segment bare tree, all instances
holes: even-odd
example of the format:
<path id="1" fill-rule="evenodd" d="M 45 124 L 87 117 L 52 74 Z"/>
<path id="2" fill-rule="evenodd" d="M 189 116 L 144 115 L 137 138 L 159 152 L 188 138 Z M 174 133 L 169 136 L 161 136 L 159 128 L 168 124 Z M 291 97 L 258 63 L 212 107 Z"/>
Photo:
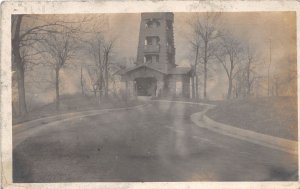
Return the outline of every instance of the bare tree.
<path id="1" fill-rule="evenodd" d="M 243 49 L 241 43 L 232 35 L 228 33 L 227 34 L 227 35 L 222 36 L 222 40 L 221 42 L 219 51 L 216 57 L 221 64 L 225 71 L 228 79 L 227 99 L 230 99 L 232 95 L 233 81 L 233 80 L 236 76 L 237 72 L 237 68 L 240 63 L 241 65 L 242 59 L 242 55 Z"/>
<path id="2" fill-rule="evenodd" d="M 243 59 L 241 63 L 237 68 L 236 71 L 236 75 L 234 79 L 235 80 L 235 84 L 234 88 L 235 96 L 236 98 L 240 97 L 244 97 L 253 95 L 253 85 L 255 80 L 257 76 L 256 69 L 258 59 L 258 55 L 254 47 L 248 44 L 246 48 L 244 49 L 243 54 Z"/>
<path id="3" fill-rule="evenodd" d="M 287 62 L 288 72 L 287 70 L 286 74 L 281 74 L 279 75 L 284 78 L 282 79 L 281 83 L 280 81 L 281 85 L 279 88 L 278 86 L 278 95 L 283 95 L 281 94 L 288 95 L 297 96 L 297 81 L 298 77 L 297 70 L 297 65 L 296 60 L 289 57 L 288 56 Z"/>
<path id="4" fill-rule="evenodd" d="M 44 43 L 43 44 L 49 55 L 48 63 L 50 63 L 55 72 L 55 80 L 56 102 L 56 109 L 59 109 L 60 103 L 60 73 L 61 69 L 71 62 L 70 60 L 75 57 L 75 53 L 78 48 L 74 35 L 74 30 L 64 29 L 63 29 L 53 33 L 47 34 L 47 36 L 43 39 Z"/>
<path id="5" fill-rule="evenodd" d="M 23 15 L 16 15 L 12 17 L 12 53 L 13 57 L 12 58 L 13 68 L 15 68 L 17 78 L 16 80 L 18 84 L 18 94 L 19 112 L 21 116 L 26 114 L 27 112 L 26 102 L 25 85 L 25 74 L 26 64 L 25 66 L 26 61 L 22 57 L 22 53 L 21 51 L 26 47 L 28 43 L 30 44 L 34 43 L 34 39 L 30 39 L 32 34 L 36 33 L 38 31 L 42 28 L 47 26 L 40 26 L 34 27 L 25 31 L 22 30 L 22 23 L 25 16 Z"/>
<path id="6" fill-rule="evenodd" d="M 92 74 L 96 74 L 96 80 L 93 81 L 95 82 L 93 85 L 93 90 L 97 89 L 97 91 L 95 94 L 99 93 L 99 100 L 101 100 L 102 96 L 108 97 L 109 83 L 109 68 L 111 63 L 110 59 L 114 43 L 114 40 L 107 40 L 101 32 L 95 32 L 90 38 L 87 42 L 88 46 L 88 50 L 92 58 L 94 64 L 93 65 L 96 71 L 94 72 L 89 71 L 90 78 L 93 78 Z"/>
<path id="7" fill-rule="evenodd" d="M 49 20 L 42 20 L 39 16 L 35 15 L 14 15 L 12 18 L 12 26 L 11 24 L 12 30 L 12 65 L 15 70 L 17 77 L 16 81 L 18 85 L 18 93 L 19 111 L 21 116 L 27 113 L 26 103 L 25 82 L 25 70 L 30 66 L 28 65 L 33 63 L 32 58 L 37 55 L 38 56 L 41 52 L 37 47 L 36 49 L 37 44 L 42 41 L 42 34 L 52 33 L 55 27 L 61 27 L 65 24 L 63 22 L 51 19 Z"/>
<path id="8" fill-rule="evenodd" d="M 105 97 L 108 97 L 109 85 L 109 67 L 111 62 L 110 61 L 110 55 L 111 55 L 114 43 L 115 40 L 109 40 L 105 41 L 103 46 L 104 62 L 104 66 L 105 82 Z"/>
<path id="9" fill-rule="evenodd" d="M 80 71 L 80 82 L 82 95 L 85 96 L 84 84 L 85 82 L 84 83 L 83 71 L 83 67 L 81 64 Z"/>
<path id="10" fill-rule="evenodd" d="M 245 78 L 246 90 L 247 96 L 250 96 L 252 92 L 253 85 L 256 75 L 255 68 L 255 64 L 258 60 L 258 56 L 253 46 L 248 45 L 246 51 L 246 60 L 245 65 L 246 63 L 244 70 L 245 68 Z"/>
<path id="11" fill-rule="evenodd" d="M 220 34 L 217 29 L 216 25 L 220 17 L 220 13 L 209 13 L 201 14 L 197 13 L 193 18 L 190 23 L 189 23 L 191 27 L 193 32 L 193 36 L 190 42 L 191 43 L 196 54 L 195 58 L 195 62 L 193 66 L 195 71 L 193 72 L 196 79 L 195 95 L 197 99 L 199 96 L 198 88 L 199 80 L 198 82 L 197 65 L 199 62 L 203 64 L 203 98 L 207 98 L 207 86 L 208 68 L 208 64 L 213 57 L 216 50 L 215 43 L 216 39 L 220 37 Z"/>
<path id="12" fill-rule="evenodd" d="M 297 88 L 296 85 L 296 77 L 295 79 L 296 71 L 289 71 L 289 74 L 279 73 L 273 74 L 273 75 L 270 79 L 270 90 L 271 88 L 269 95 L 273 96 L 288 95 L 293 95 L 293 93 L 296 94 L 290 90 L 294 90 Z"/>
<path id="13" fill-rule="evenodd" d="M 98 79 L 97 68 L 96 70 L 94 66 L 87 66 L 88 79 L 89 85 L 90 88 L 93 93 L 95 98 L 97 98 L 97 94 L 99 90 L 98 87 Z"/>
<path id="14" fill-rule="evenodd" d="M 270 69 L 272 61 L 272 41 L 273 40 L 269 39 L 269 56 L 268 71 L 268 76 L 267 74 L 268 80 L 268 86 L 267 84 L 268 88 L 268 90 L 267 88 L 268 92 L 268 96 L 270 96 Z"/>
<path id="15" fill-rule="evenodd" d="M 23 18 L 23 15 L 17 15 L 12 18 L 12 47 L 13 61 L 12 61 L 15 66 L 16 70 L 18 87 L 18 93 L 19 111 L 21 115 L 23 115 L 27 113 L 26 103 L 25 88 L 25 76 L 24 71 L 25 73 L 25 67 L 24 62 L 21 56 L 22 41 L 24 40 L 26 36 L 30 34 L 30 32 L 27 32 L 23 34 L 21 34 L 21 26 Z"/>
<path id="16" fill-rule="evenodd" d="M 245 97 L 246 93 L 245 91 L 246 81 L 246 71 L 244 67 L 240 66 L 238 68 L 237 66 L 235 77 L 233 80 L 232 93 L 233 93 L 235 98 Z"/>
<path id="17" fill-rule="evenodd" d="M 191 44 L 193 52 L 195 53 L 195 58 L 194 63 L 191 64 L 191 68 L 192 70 L 191 74 L 192 90 L 192 99 L 198 98 L 198 81 L 197 68 L 199 61 L 199 51 L 201 44 L 201 38 L 198 33 L 197 23 L 198 19 L 198 15 L 195 15 L 194 19 L 188 21 L 189 26 L 192 28 L 192 34 L 190 39 L 189 42 Z"/>
<path id="18" fill-rule="evenodd" d="M 199 96 L 198 91 L 198 78 L 197 69 L 199 53 L 199 48 L 200 44 L 199 41 L 196 40 L 194 43 L 192 41 L 193 48 L 195 52 L 195 60 L 193 65 L 192 63 L 192 96 L 193 100 L 194 98 L 198 99 Z"/>
<path id="19" fill-rule="evenodd" d="M 103 95 L 104 83 L 104 69 L 103 42 L 103 37 L 102 33 L 98 32 L 93 34 L 91 38 L 88 42 L 88 50 L 90 53 L 93 59 L 93 66 L 89 66 L 94 68 L 94 71 L 93 71 L 89 69 L 88 71 L 92 88 L 93 91 L 95 96 L 97 96 L 97 91 L 99 95 L 99 99 L 100 101 Z"/>
<path id="20" fill-rule="evenodd" d="M 272 79 L 272 90 L 271 92 L 272 96 L 279 96 L 280 87 L 282 83 L 281 82 L 283 81 L 280 81 L 280 76 L 278 75 L 274 75 Z"/>

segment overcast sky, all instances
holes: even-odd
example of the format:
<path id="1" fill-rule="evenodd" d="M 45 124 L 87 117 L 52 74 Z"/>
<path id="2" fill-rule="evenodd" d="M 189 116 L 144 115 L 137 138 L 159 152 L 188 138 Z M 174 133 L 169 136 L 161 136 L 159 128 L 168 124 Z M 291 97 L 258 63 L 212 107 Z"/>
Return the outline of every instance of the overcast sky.
<path id="1" fill-rule="evenodd" d="M 276 63 L 287 57 L 295 58 L 296 50 L 296 21 L 295 13 L 291 12 L 254 12 L 250 13 L 222 13 L 220 18 L 222 26 L 234 33 L 238 37 L 254 44 L 258 51 L 268 60 L 269 52 L 269 38 L 272 42 L 272 60 Z M 111 14 L 109 17 L 110 28 L 113 33 L 118 36 L 118 43 L 116 51 L 122 56 L 131 56 L 136 57 L 140 19 L 140 14 Z M 186 22 L 191 19 L 192 13 L 175 13 L 174 24 L 174 31 L 176 51 L 176 60 L 178 65 L 185 65 L 188 57 L 190 56 L 190 46 L 186 36 L 189 32 L 190 28 Z"/>

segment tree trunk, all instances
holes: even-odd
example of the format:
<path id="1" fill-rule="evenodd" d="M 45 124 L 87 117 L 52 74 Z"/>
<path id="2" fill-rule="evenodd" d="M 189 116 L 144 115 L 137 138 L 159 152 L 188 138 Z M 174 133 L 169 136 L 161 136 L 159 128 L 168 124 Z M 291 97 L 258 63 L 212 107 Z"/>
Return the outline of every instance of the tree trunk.
<path id="1" fill-rule="evenodd" d="M 60 103 L 59 94 L 59 73 L 60 69 L 58 68 L 56 68 L 56 73 L 55 71 L 56 77 L 55 82 L 56 96 L 56 110 L 59 110 Z"/>
<path id="2" fill-rule="evenodd" d="M 199 99 L 199 80 L 198 82 L 199 79 L 197 74 L 196 73 L 195 80 L 195 90 L 196 88 L 195 93 L 196 91 L 195 98 L 198 99 Z"/>
<path id="3" fill-rule="evenodd" d="M 192 77 L 191 76 L 192 84 L 192 99 L 196 98 L 195 97 L 195 84 L 194 77 L 195 79 L 194 73 Z"/>
<path id="4" fill-rule="evenodd" d="M 25 73 L 24 67 L 20 53 L 20 30 L 23 16 L 22 15 L 18 15 L 17 18 L 16 23 L 13 40 L 12 41 L 12 52 L 14 56 L 14 60 L 16 65 L 16 70 L 18 86 L 18 94 L 19 108 L 19 112 L 21 116 L 25 115 L 27 113 L 26 102 L 25 83 Z"/>
<path id="5" fill-rule="evenodd" d="M 207 98 L 207 94 L 206 90 L 207 86 L 207 64 L 208 63 L 204 62 L 204 81 L 202 82 L 204 82 L 203 86 L 204 84 L 203 91 L 203 98 L 206 99 Z"/>
<path id="6" fill-rule="evenodd" d="M 198 79 L 197 68 L 198 60 L 199 50 L 199 46 L 197 45 L 196 49 L 196 53 L 194 69 L 194 80 L 195 78 L 194 85 L 195 85 L 194 88 L 194 98 L 198 99 L 199 95 L 198 90 Z"/>
<path id="7" fill-rule="evenodd" d="M 235 98 L 239 98 L 240 89 L 238 84 L 236 84 L 235 87 Z"/>
<path id="8" fill-rule="evenodd" d="M 203 86 L 204 84 L 203 91 L 203 98 L 206 99 L 207 97 L 206 91 L 207 83 L 207 53 L 208 41 L 205 41 L 204 56 L 204 79 L 203 83 L 204 81 Z"/>
<path id="9" fill-rule="evenodd" d="M 106 54 L 105 63 L 105 97 L 108 97 L 108 92 L 109 88 L 108 84 L 109 86 L 108 77 L 108 54 Z"/>
<path id="10" fill-rule="evenodd" d="M 230 70 L 228 74 L 228 86 L 227 99 L 231 99 L 232 91 L 233 78 L 234 62 L 233 58 L 231 56 L 230 61 Z"/>
<path id="11" fill-rule="evenodd" d="M 25 88 L 25 84 L 24 80 L 25 80 L 24 74 L 24 70 L 22 65 L 18 65 L 20 66 L 17 66 L 18 89 L 19 103 L 19 111 L 21 116 L 23 116 L 27 113 L 26 100 Z"/>
<path id="12" fill-rule="evenodd" d="M 81 75 L 80 73 L 81 87 L 82 95 L 85 96 L 84 89 L 83 76 L 82 69 L 82 65 L 81 67 Z"/>
<path id="13" fill-rule="evenodd" d="M 279 96 L 279 88 L 278 79 L 275 79 L 275 95 L 278 96 Z"/>
<path id="14" fill-rule="evenodd" d="M 247 92 L 247 96 L 251 96 L 251 84 L 249 82 Z"/>
<path id="15" fill-rule="evenodd" d="M 106 66 L 105 71 L 105 97 L 108 97 L 109 84 L 108 79 L 108 69 Z"/>
<path id="16" fill-rule="evenodd" d="M 103 75 L 103 71 L 101 69 L 99 73 L 98 85 L 99 99 L 99 103 L 102 99 L 103 95 L 103 77 L 104 79 Z"/>
<path id="17" fill-rule="evenodd" d="M 247 96 L 250 96 L 251 92 L 251 88 L 250 73 L 250 62 L 248 62 L 247 69 Z"/>
<path id="18" fill-rule="evenodd" d="M 230 99 L 231 98 L 232 88 L 232 78 L 229 77 L 228 80 L 228 86 L 227 99 Z"/>
<path id="19" fill-rule="evenodd" d="M 126 90 L 125 88 L 126 92 L 126 101 L 127 101 L 129 94 L 128 81 L 126 79 L 125 83 L 126 87 L 125 86 Z"/>
<path id="20" fill-rule="evenodd" d="M 94 89 L 93 93 L 94 91 L 94 96 L 96 99 L 97 95 L 97 89 Z"/>

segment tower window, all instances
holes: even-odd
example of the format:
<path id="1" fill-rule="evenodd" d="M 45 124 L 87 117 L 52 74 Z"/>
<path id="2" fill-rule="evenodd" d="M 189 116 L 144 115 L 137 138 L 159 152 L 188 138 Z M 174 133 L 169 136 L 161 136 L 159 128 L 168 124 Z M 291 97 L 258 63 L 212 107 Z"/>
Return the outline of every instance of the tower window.
<path id="1" fill-rule="evenodd" d="M 146 37 L 145 41 L 145 45 L 158 45 L 160 40 L 158 36 L 152 36 L 150 37 Z"/>
<path id="2" fill-rule="evenodd" d="M 160 26 L 160 23 L 158 19 L 150 19 L 146 21 L 146 23 L 145 27 L 148 28 L 156 28 Z"/>
<path id="3" fill-rule="evenodd" d="M 148 64 L 151 63 L 159 63 L 159 55 L 148 54 L 150 55 L 145 55 L 144 58 L 144 63 Z"/>
<path id="4" fill-rule="evenodd" d="M 167 29 L 170 30 L 173 28 L 173 22 L 171 20 L 167 20 Z"/>
<path id="5" fill-rule="evenodd" d="M 150 55 L 145 55 L 144 58 L 144 63 L 152 63 L 152 56 Z"/>

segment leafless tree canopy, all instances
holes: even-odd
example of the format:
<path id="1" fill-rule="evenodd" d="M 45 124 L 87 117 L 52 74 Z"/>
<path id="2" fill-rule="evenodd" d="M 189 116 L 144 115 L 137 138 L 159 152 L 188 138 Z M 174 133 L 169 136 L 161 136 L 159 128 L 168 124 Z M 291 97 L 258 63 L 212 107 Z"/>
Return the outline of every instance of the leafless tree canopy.
<path id="1" fill-rule="evenodd" d="M 199 98 L 199 90 L 198 92 L 199 85 L 197 67 L 199 63 L 203 64 L 203 98 L 207 98 L 207 91 L 206 93 L 207 84 L 208 64 L 214 56 L 216 49 L 216 40 L 220 37 L 220 33 L 217 27 L 218 21 L 221 14 L 219 13 L 203 13 L 205 14 L 196 13 L 193 18 L 189 22 L 189 24 L 192 29 L 192 37 L 190 42 L 195 52 L 195 62 L 193 65 L 193 73 L 194 73 L 192 81 L 194 84 L 192 84 L 192 94 L 193 98 Z M 194 78 L 196 79 L 195 84 L 194 82 Z"/>
<path id="2" fill-rule="evenodd" d="M 98 31 L 106 29 L 103 22 L 99 22 L 92 27 L 90 23 L 102 20 L 102 15 L 94 17 L 88 15 L 76 17 L 76 18 L 66 15 L 55 15 L 57 16 L 47 15 L 43 16 L 39 15 L 16 15 L 12 17 L 12 50 L 13 58 L 12 56 L 13 71 L 15 69 L 18 92 L 18 100 L 20 115 L 25 115 L 27 111 L 26 103 L 25 80 L 26 70 L 31 70 L 32 72 L 34 66 L 43 65 L 52 69 L 55 73 L 55 79 L 54 79 L 56 95 L 56 100 L 57 110 L 59 107 L 60 85 L 60 70 L 69 65 L 83 47 L 84 36 L 87 34 L 94 34 L 95 27 Z M 106 47 L 106 55 L 109 54 L 112 48 L 112 43 Z M 105 61 L 108 66 L 108 56 Z"/>

